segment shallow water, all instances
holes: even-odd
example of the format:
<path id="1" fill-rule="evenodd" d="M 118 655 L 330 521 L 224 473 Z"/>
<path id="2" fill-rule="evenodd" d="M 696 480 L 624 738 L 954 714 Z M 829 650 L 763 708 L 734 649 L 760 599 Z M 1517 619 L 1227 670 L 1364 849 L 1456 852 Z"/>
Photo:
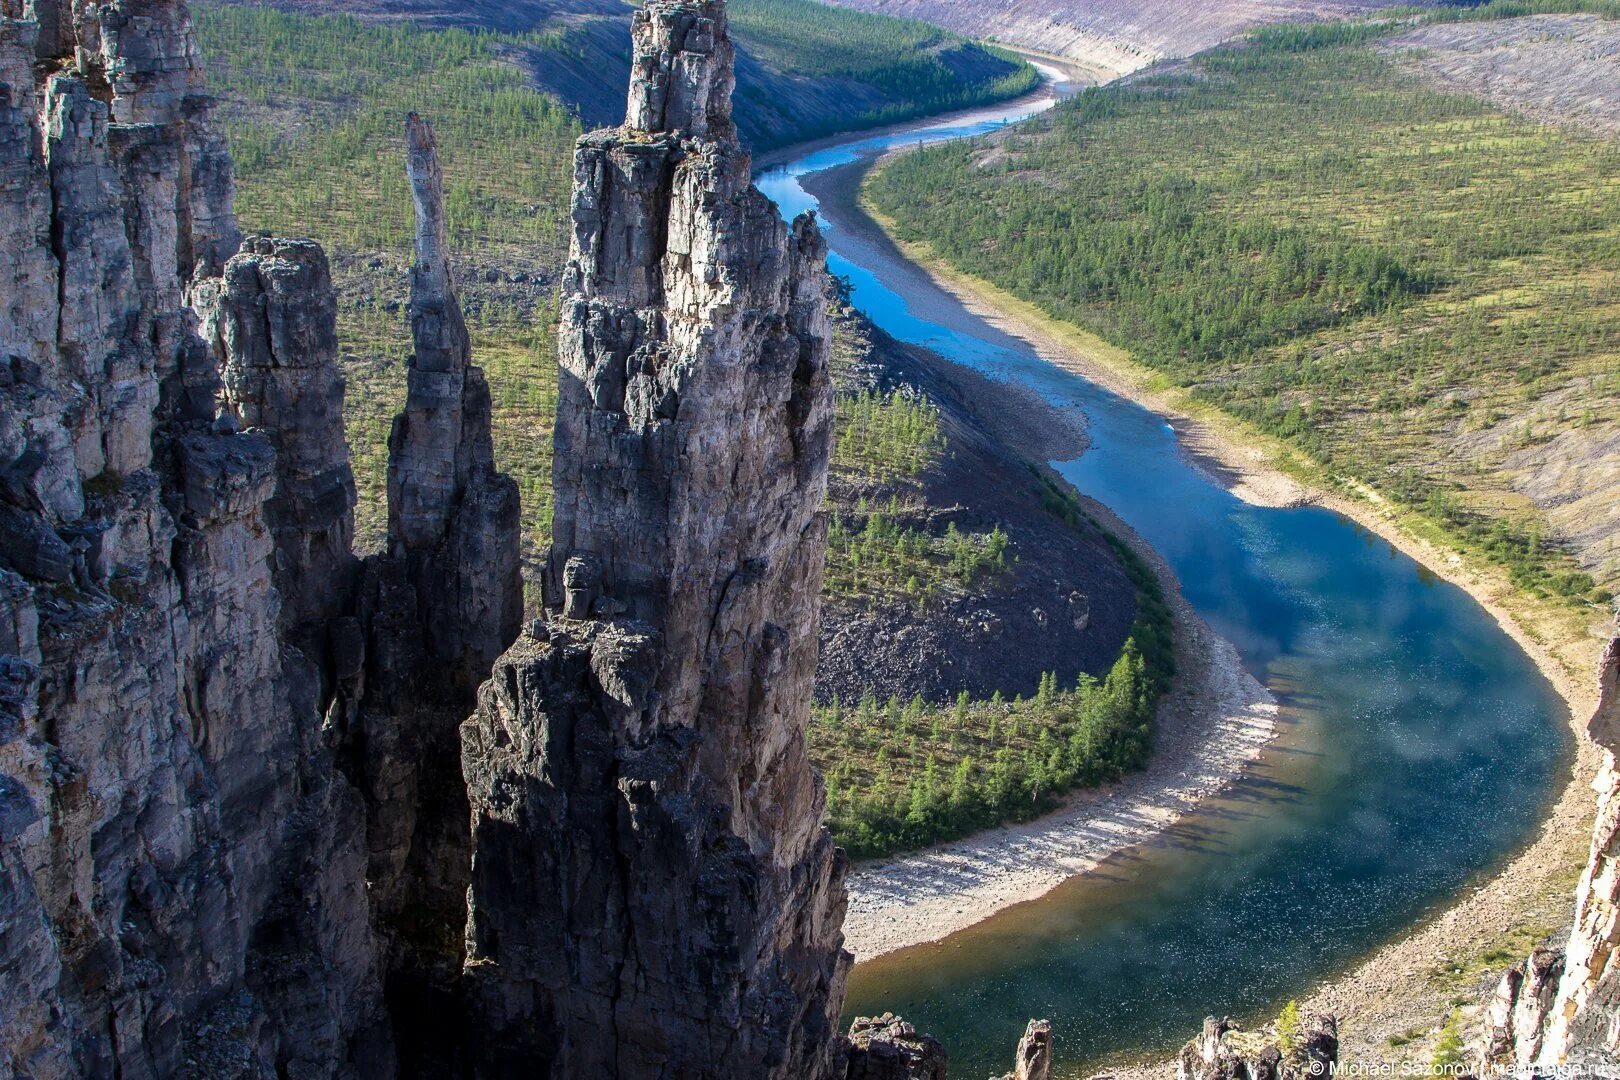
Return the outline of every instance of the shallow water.
<path id="1" fill-rule="evenodd" d="M 1171 1049 L 1195 1033 L 1207 1013 L 1261 1019 L 1361 958 L 1495 866 L 1530 839 L 1567 766 L 1570 749 L 1562 701 L 1529 659 L 1476 602 L 1365 529 L 1323 508 L 1265 509 L 1241 503 L 1187 461 L 1164 419 L 1038 358 L 1028 345 L 983 323 L 887 246 L 837 227 L 849 207 L 820 207 L 829 231 L 832 269 L 853 281 L 855 302 L 887 331 L 989 375 L 1028 384 L 1057 405 L 1084 409 L 1093 444 L 1080 459 L 1051 463 L 1082 492 L 1108 505 L 1161 552 L 1180 577 L 1186 597 L 1283 704 L 1284 733 L 1247 782 L 1161 840 L 942 942 L 859 963 L 851 980 L 850 1014 L 893 1010 L 945 1041 L 956 1077 L 1005 1072 L 1027 1017 L 1053 1019 L 1062 1074 Z M 979 134 L 1041 106 L 984 111 L 928 128 L 852 140 L 763 173 L 759 184 L 788 215 L 817 206 L 799 179 L 888 147 Z"/>

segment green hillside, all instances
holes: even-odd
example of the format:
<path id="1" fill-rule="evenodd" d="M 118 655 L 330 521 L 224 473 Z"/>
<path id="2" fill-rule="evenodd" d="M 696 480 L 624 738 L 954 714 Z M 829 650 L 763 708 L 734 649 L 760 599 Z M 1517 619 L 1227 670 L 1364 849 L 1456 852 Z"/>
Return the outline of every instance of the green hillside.
<path id="1" fill-rule="evenodd" d="M 464 299 L 496 397 L 496 436 L 503 466 L 521 482 L 531 556 L 542 547 L 549 521 L 549 429 L 554 377 L 552 334 L 555 275 L 565 256 L 572 146 L 581 130 L 573 106 L 532 88 L 529 67 L 589 58 L 591 23 L 571 22 L 523 34 L 467 29 L 422 29 L 408 22 L 372 21 L 353 14 L 310 15 L 257 6 L 206 2 L 193 5 L 197 29 L 238 167 L 238 215 L 244 228 L 312 236 L 328 247 L 340 293 L 340 336 L 346 351 L 351 436 L 361 493 L 361 542 L 376 543 L 383 527 L 381 497 L 388 425 L 403 395 L 403 364 L 410 342 L 402 304 L 412 225 L 400 133 L 405 112 L 420 111 L 437 127 L 447 180 L 447 215 L 463 272 Z M 742 0 L 733 7 L 740 41 L 779 62 L 776 77 L 852 78 L 873 89 L 864 100 L 883 106 L 831 117 L 795 137 L 823 134 L 827 123 L 856 126 L 1017 93 L 1035 81 L 1035 72 L 919 24 L 840 11 L 806 0 Z M 627 20 L 608 26 L 618 49 L 627 49 Z M 613 106 L 621 113 L 626 75 L 618 75 Z"/>
<path id="2" fill-rule="evenodd" d="M 1282 27 L 1120 85 L 1089 91 L 1036 122 L 991 139 L 932 147 L 894 160 L 870 180 L 867 194 L 906 239 L 924 241 L 945 260 L 1123 348 L 1166 382 L 1292 446 L 1312 478 L 1376 489 L 1468 549 L 1504 565 L 1523 588 L 1580 604 L 1605 602 L 1620 568 L 1596 564 L 1602 583 L 1575 563 L 1510 473 L 1520 453 L 1574 432 L 1612 440 L 1620 415 L 1620 152 L 1615 142 L 1510 117 L 1471 98 L 1434 89 L 1381 48 L 1392 24 Z M 1483 18 L 1553 5 L 1514 4 L 1441 14 L 1443 18 Z M 1560 444 L 1560 471 L 1585 468 L 1576 437 Z"/>

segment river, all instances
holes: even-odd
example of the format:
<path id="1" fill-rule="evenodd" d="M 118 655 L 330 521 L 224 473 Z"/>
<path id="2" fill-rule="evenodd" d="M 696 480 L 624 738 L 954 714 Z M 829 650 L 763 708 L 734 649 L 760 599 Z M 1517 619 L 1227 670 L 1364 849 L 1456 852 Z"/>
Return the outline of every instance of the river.
<path id="1" fill-rule="evenodd" d="M 1028 344 L 986 325 L 888 245 L 847 226 L 857 212 L 847 199 L 822 205 L 800 184 L 805 177 L 899 146 L 978 135 L 1051 105 L 1050 99 L 975 112 L 897 132 L 852 137 L 762 172 L 758 183 L 787 216 L 817 207 L 827 228 L 833 271 L 852 280 L 855 303 L 888 332 L 995 378 L 1015 380 L 1086 415 L 1092 445 L 1077 459 L 1051 463 L 1082 492 L 1106 504 L 1164 555 L 1202 618 L 1236 645 L 1247 667 L 1271 689 L 1283 707 L 1284 733 L 1244 783 L 1162 839 L 944 941 L 856 964 L 848 1012 L 891 1009 L 944 1040 L 955 1077 L 1005 1072 L 1026 1018 L 1053 1020 L 1062 1076 L 1083 1075 L 1100 1063 L 1160 1056 L 1194 1034 L 1207 1013 L 1262 1020 L 1421 920 L 1528 842 L 1567 771 L 1571 749 L 1565 704 L 1529 658 L 1467 593 L 1437 578 L 1382 539 L 1327 509 L 1259 509 L 1235 498 L 1186 459 L 1165 419 L 1039 358 Z"/>

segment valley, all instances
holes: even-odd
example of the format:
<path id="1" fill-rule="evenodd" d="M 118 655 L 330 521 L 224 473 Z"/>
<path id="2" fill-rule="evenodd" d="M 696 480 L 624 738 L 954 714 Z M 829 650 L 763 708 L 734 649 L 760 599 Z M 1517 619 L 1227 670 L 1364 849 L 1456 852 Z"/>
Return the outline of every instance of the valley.
<path id="1" fill-rule="evenodd" d="M 833 835 L 856 857 L 885 857 L 1006 821 L 1026 821 L 1037 842 L 1012 844 L 1002 832 L 891 862 L 856 877 L 852 940 L 875 953 L 938 938 L 1047 891 L 1079 871 L 1135 845 L 1175 845 L 1183 817 L 1238 781 L 1237 798 L 1274 764 L 1245 768 L 1276 728 L 1199 706 L 1199 680 L 1181 679 L 1159 710 L 1154 752 L 1128 741 L 1095 764 L 1052 754 L 1076 729 L 1069 715 L 1094 716 L 1069 687 L 1078 672 L 1106 676 L 1145 585 L 1091 580 L 1099 569 L 1123 565 L 1089 522 L 1071 539 L 1024 460 L 1067 460 L 1089 437 L 1086 424 L 1060 413 L 1030 426 L 1050 406 L 1008 395 L 999 383 L 970 384 L 865 320 L 859 299 L 834 322 L 842 436 L 833 463 L 833 523 L 812 748 L 827 774 Z M 523 486 L 531 572 L 548 539 L 550 384 L 549 294 L 560 260 L 560 227 L 532 217 L 567 179 L 535 170 L 546 158 L 536 147 L 567 145 L 577 130 L 565 113 L 526 121 L 524 161 L 501 162 L 514 139 L 482 140 L 475 100 L 457 121 L 457 97 L 438 95 L 432 107 L 461 129 L 452 154 L 467 154 L 477 188 L 452 186 L 449 196 L 478 349 L 495 387 L 497 453 Z M 344 308 L 351 392 L 351 437 L 360 459 L 384 460 L 390 379 L 408 344 L 388 298 L 398 279 L 397 239 L 353 229 L 359 215 L 331 203 L 313 208 L 311 230 L 351 230 L 336 259 Z M 590 49 L 591 31 L 547 22 L 558 43 L 531 40 L 519 65 L 589 123 L 614 112 L 612 64 Z M 405 24 L 363 12 L 357 33 L 418 37 L 445 18 L 413 11 Z M 750 125 L 750 80 L 775 101 L 784 97 L 747 55 L 739 61 L 739 122 Z M 1064 842 L 1049 812 L 1061 803 L 1085 836 L 1108 836 L 1110 806 L 1123 826 L 1105 841 Z M 1255 482 L 1294 502 L 1299 481 L 1225 455 Z M 521 52 L 500 48 L 473 66 L 490 85 L 505 85 Z M 952 886 L 943 903 L 958 914 L 925 917 L 913 901 L 877 901 L 886 889 L 915 897 Z M 244 197 L 287 190 L 274 170 L 243 169 Z M 1545 887 L 1550 898 L 1565 888 L 1574 849 L 1566 832 Z M 372 179 L 354 174 L 294 184 L 337 192 L 373 190 Z M 1212 656 L 1183 636 L 1178 661 L 1207 680 Z M 1126 784 L 1065 795 L 1146 763 Z M 999 169 L 1024 177 L 1021 142 Z M 1164 652 L 1149 667 L 1161 688 L 1172 664 Z M 1093 503 L 1115 535 L 1131 536 L 1130 527 Z M 495 178 L 530 182 L 528 192 L 488 187 Z M 600 90 L 568 73 L 575 65 L 600 75 Z M 1084 619 L 1065 619 L 1075 592 L 1084 597 Z M 421 80 L 430 89 L 461 67 L 459 62 Z M 1023 852 L 996 877 L 1000 850 Z M 1169 415 L 1205 415 L 1160 399 Z M 979 886 L 964 885 L 960 865 L 973 865 Z M 1566 652 L 1572 666 L 1586 662 L 1578 641 Z M 233 41 L 229 54 L 252 58 L 255 49 Z M 380 162 L 390 153 L 385 138 L 370 143 Z M 379 87 L 379 102 L 399 95 L 396 83 Z M 244 120 L 254 114 L 245 102 L 226 111 Z M 1211 459 L 1210 473 L 1230 477 L 1229 465 Z M 1191 1020 L 1166 1020 L 1166 1039 Z M 524 213 L 527 239 L 511 243 Z M 799 42 L 799 66 L 816 53 Z M 1112 386 L 1108 369 L 1087 372 Z M 905 926 L 898 938 L 874 927 Z M 1577 808 L 1579 783 L 1564 799 Z M 1182 625 L 1200 618 L 1188 604 Z M 299 212 L 283 204 L 265 215 Z"/>
<path id="2" fill-rule="evenodd" d="M 0 983 L 0 1078 L 758 1077 L 762 1080 L 946 1080 L 988 1074 L 1007 1080 L 1302 1080 L 1347 1065 L 1483 1072 L 1620 1062 L 1620 830 L 1620 200 L 1620 10 L 1612 0 L 1255 0 L 1227 5 L 1101 0 L 471 0 L 0 0 Z"/>
<path id="3" fill-rule="evenodd" d="M 869 195 L 905 239 L 924 240 L 953 267 L 987 279 L 1054 319 L 1096 333 L 1111 346 L 1088 351 L 1115 366 L 1140 365 L 1138 381 L 1176 398 L 1182 411 L 1235 423 L 1285 449 L 1272 460 L 1285 471 L 1347 492 L 1364 485 L 1414 523 L 1415 530 L 1506 571 L 1523 591 L 1590 611 L 1608 605 L 1620 569 L 1613 556 L 1617 341 L 1610 288 L 1616 267 L 1612 141 L 1535 126 L 1451 93 L 1438 93 L 1399 61 L 1401 36 L 1380 52 L 1359 41 L 1393 33 L 1375 29 L 1335 38 L 1332 32 L 1275 33 L 1088 94 L 1016 134 L 905 156 L 874 176 Z"/>
<path id="4" fill-rule="evenodd" d="M 858 965 L 851 983 L 853 1008 L 897 1002 L 955 1045 L 986 1048 L 988 1066 L 996 1050 L 989 1032 L 1009 1026 L 1019 1003 L 1034 1000 L 1068 1033 L 1059 1058 L 1070 1071 L 1119 1061 L 1124 1023 L 1136 1047 L 1170 1053 L 1197 1011 L 1176 1012 L 1185 986 L 1203 979 L 1199 1010 L 1215 1001 L 1247 1023 L 1264 1022 L 1298 972 L 1346 970 L 1407 918 L 1436 916 L 1446 908 L 1451 889 L 1438 882 L 1472 880 L 1534 836 L 1547 803 L 1536 797 L 1504 817 L 1505 804 L 1484 794 L 1508 778 L 1561 797 L 1558 835 L 1535 853 L 1537 897 L 1565 896 L 1578 857 L 1580 805 L 1590 806 L 1583 779 L 1567 782 L 1566 704 L 1508 639 L 1505 631 L 1470 598 L 1334 514 L 1309 506 L 1259 506 L 1227 494 L 1224 474 L 1185 456 L 1179 437 L 1162 420 L 1099 386 L 1064 374 L 1068 345 L 1006 316 L 1004 297 L 957 299 L 896 248 L 854 204 L 860 170 L 887 149 L 996 131 L 1000 116 L 955 126 L 852 140 L 766 174 L 764 189 L 791 211 L 817 204 L 830 227 L 833 267 L 853 281 L 856 301 L 892 334 L 1086 415 L 1089 446 L 1076 461 L 1053 460 L 1057 473 L 1119 514 L 1169 562 L 1196 611 L 1232 642 L 1281 704 L 1277 739 L 1241 777 L 1157 836 L 1027 904 L 1017 876 L 997 881 L 993 841 L 961 866 L 942 848 L 938 869 L 972 898 L 982 886 L 1001 913 L 934 944 L 920 944 Z M 1403 1031 L 1444 1012 L 1427 990 L 1403 993 L 1385 981 L 1380 1002 Z M 852 877 L 852 927 L 891 904 L 886 866 Z M 1583 716 L 1591 700 L 1560 673 L 1589 663 L 1593 638 L 1580 634 L 1556 657 L 1537 653 Z M 1364 1056 L 1388 1054 L 1382 1025 L 1345 1025 L 1345 1046 Z M 1524 928 L 1505 933 L 1494 921 L 1469 940 L 1473 956 L 1518 947 Z M 1470 795 L 1448 785 L 1466 782 L 1442 761 L 1458 753 L 1498 776 Z M 1323 899 L 1351 895 L 1358 929 L 1390 916 L 1389 929 L 1361 938 L 1339 924 L 1351 909 Z M 1388 843 L 1400 848 L 1403 888 L 1381 876 Z M 1028 834 L 1016 830 L 999 837 L 1006 852 L 1041 851 Z M 1515 837 L 1490 857 L 1479 846 L 1496 829 Z M 1431 1049 L 1427 1034 L 1402 1052 L 1421 1062 Z M 1448 626 L 1445 644 L 1421 629 L 1432 618 Z M 1532 877 L 1504 883 L 1506 896 L 1522 895 Z M 915 920 L 929 908 L 924 901 L 898 911 Z M 1511 751 L 1485 750 L 1496 739 L 1515 745 Z M 1422 554 L 1427 567 L 1445 568 L 1444 559 Z M 922 868 L 926 855 L 897 865 Z"/>

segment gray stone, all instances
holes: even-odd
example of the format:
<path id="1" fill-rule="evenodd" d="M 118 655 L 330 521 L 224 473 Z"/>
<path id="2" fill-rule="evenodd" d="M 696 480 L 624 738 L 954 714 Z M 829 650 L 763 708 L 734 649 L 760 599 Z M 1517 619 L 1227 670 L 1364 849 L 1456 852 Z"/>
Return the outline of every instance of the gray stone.
<path id="1" fill-rule="evenodd" d="M 41 0 L 0 16 L 0 516 L 0 698 L 0 1075 L 176 1077 L 228 1062 L 239 1075 L 375 1076 L 392 1070 L 364 882 L 363 806 L 326 749 L 310 663 L 282 640 L 273 517 L 282 446 L 297 443 L 284 415 L 245 435 L 213 428 L 222 383 L 187 293 L 219 291 L 201 278 L 229 222 L 229 162 L 207 123 L 193 36 L 183 3 L 137 0 L 73 6 Z"/>
<path id="2" fill-rule="evenodd" d="M 1587 726 L 1592 739 L 1605 751 L 1603 767 L 1593 784 L 1598 792 L 1597 814 L 1586 868 L 1577 887 L 1574 923 L 1561 949 L 1536 949 L 1528 960 L 1507 972 L 1486 1014 L 1484 1038 L 1488 1061 L 1527 1070 L 1536 1065 L 1573 1067 L 1611 1062 L 1620 1051 L 1620 973 L 1610 961 L 1620 937 L 1620 771 L 1615 759 L 1620 747 L 1620 637 L 1607 645 L 1599 665 L 1596 708 Z"/>
<path id="3" fill-rule="evenodd" d="M 945 1048 L 933 1037 L 919 1032 L 909 1023 L 891 1013 L 875 1017 L 859 1017 L 853 1023 L 849 1033 L 847 1080 L 946 1080 L 948 1059 Z"/>
<path id="4" fill-rule="evenodd" d="M 202 289 L 210 308 L 203 327 L 219 359 L 228 418 L 267 434 L 276 452 L 276 490 L 266 509 L 276 545 L 275 583 L 283 601 L 283 621 L 290 627 L 321 627 L 347 608 L 356 559 L 352 551 L 356 492 L 343 425 L 344 381 L 337 362 L 336 301 L 324 252 L 315 243 L 251 235 L 225 265 L 220 286 Z"/>
<path id="5" fill-rule="evenodd" d="M 545 591 L 554 620 L 548 640 L 525 637 L 499 661 L 463 731 L 463 764 L 473 811 L 474 862 L 466 969 L 482 1074 L 502 1075 L 503 1061 L 522 1060 L 551 1075 L 829 1077 L 842 1074 L 837 1024 L 850 957 L 841 949 L 845 863 L 822 824 L 824 792 L 805 755 L 824 545 L 823 505 L 831 440 L 825 247 L 811 218 L 786 227 L 749 179 L 749 161 L 729 126 L 730 52 L 723 4 L 662 1 L 636 15 L 631 116 L 624 128 L 585 135 L 576 151 L 573 248 L 564 286 L 553 539 Z"/>

